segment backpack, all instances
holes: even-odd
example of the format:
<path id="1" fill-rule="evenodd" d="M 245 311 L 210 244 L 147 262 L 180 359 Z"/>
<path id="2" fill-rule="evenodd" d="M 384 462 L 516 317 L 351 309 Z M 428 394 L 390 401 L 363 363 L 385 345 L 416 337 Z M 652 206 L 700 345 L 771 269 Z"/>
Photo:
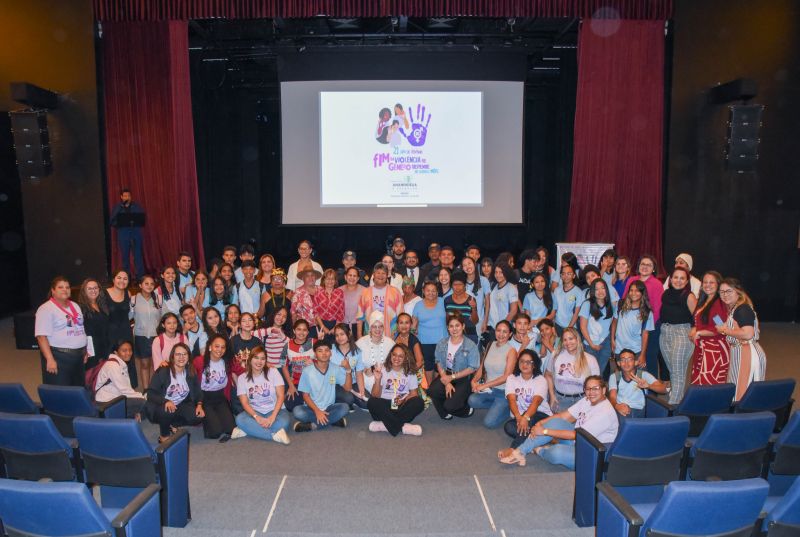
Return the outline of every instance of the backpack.
<path id="1" fill-rule="evenodd" d="M 99 363 L 85 372 L 85 387 L 90 393 L 93 402 L 97 392 L 107 385 L 111 383 L 111 378 L 107 379 L 103 385 L 95 388 L 95 385 L 100 372 L 105 365 L 111 358 L 107 358 L 99 361 Z M 122 367 L 127 367 L 126 363 L 115 360 Z"/>
<path id="2" fill-rule="evenodd" d="M 621 370 L 618 370 L 614 373 L 617 386 L 617 389 L 619 389 L 620 383 L 622 379 L 622 374 Z M 635 376 L 639 378 L 643 377 L 642 372 L 643 374 L 643 370 L 637 368 Z"/>
<path id="3" fill-rule="evenodd" d="M 163 333 L 157 336 L 159 343 L 160 350 L 163 354 L 164 346 L 165 346 Z M 179 334 L 179 342 L 181 343 L 185 343 L 185 339 L 184 335 L 181 331 Z"/>

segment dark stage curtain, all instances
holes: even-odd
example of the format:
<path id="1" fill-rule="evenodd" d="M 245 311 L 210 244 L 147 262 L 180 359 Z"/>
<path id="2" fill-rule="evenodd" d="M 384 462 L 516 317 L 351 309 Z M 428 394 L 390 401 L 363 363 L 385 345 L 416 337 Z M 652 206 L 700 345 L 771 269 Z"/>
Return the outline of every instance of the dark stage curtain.
<path id="1" fill-rule="evenodd" d="M 415 17 L 440 16 L 513 17 L 602 17 L 659 20 L 670 19 L 672 14 L 673 0 L 168 0 L 94 0 L 96 19 L 106 21 L 173 20 L 215 18 L 241 19 L 282 17 L 293 18 L 308 18 L 321 15 L 359 17 L 384 17 L 394 15 L 405 15 Z"/>
<path id="2" fill-rule="evenodd" d="M 592 242 L 599 241 L 616 242 L 618 252 L 634 259 L 646 252 L 662 258 L 662 198 L 665 38 L 663 21 L 610 21 L 584 20 L 579 34 L 577 99 L 575 119 L 573 173 L 567 240 Z"/>
<path id="3" fill-rule="evenodd" d="M 198 201 L 189 69 L 187 23 L 183 21 L 137 23 L 104 23 L 102 53 L 108 192 L 110 206 L 117 203 L 120 189 L 126 186 L 130 188 L 135 199 L 144 206 L 147 216 L 144 238 L 145 265 L 151 270 L 174 264 L 176 252 L 187 249 L 198 260 L 204 259 Z M 114 265 L 120 260 L 118 247 L 114 238 L 112 249 Z"/>

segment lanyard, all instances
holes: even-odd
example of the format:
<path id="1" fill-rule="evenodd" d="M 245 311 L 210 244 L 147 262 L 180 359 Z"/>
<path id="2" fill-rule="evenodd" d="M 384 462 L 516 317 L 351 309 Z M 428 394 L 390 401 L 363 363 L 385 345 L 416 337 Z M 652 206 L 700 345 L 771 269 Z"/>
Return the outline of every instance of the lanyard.
<path id="1" fill-rule="evenodd" d="M 73 305 L 72 301 L 68 301 L 69 311 L 62 307 L 55 299 L 51 297 L 50 300 L 57 308 L 65 314 L 70 322 L 76 325 L 78 324 L 78 312 Z"/>

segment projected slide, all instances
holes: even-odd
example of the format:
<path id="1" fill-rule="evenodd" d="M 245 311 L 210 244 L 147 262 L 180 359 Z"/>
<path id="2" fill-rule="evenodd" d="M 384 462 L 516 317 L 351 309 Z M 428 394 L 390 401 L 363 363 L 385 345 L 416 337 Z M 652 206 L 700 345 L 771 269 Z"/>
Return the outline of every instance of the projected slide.
<path id="1" fill-rule="evenodd" d="M 482 91 L 320 91 L 319 97 L 320 189 L 322 206 L 420 207 L 433 206 L 483 206 L 483 114 Z"/>

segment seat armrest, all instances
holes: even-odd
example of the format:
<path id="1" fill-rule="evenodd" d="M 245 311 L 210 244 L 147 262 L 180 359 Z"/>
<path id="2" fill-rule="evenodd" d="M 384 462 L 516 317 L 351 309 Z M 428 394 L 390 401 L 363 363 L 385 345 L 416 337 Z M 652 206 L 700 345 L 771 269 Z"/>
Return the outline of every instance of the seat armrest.
<path id="1" fill-rule="evenodd" d="M 675 407 L 674 407 L 654 394 L 648 392 L 645 396 L 645 417 L 669 417 L 673 415 Z"/>
<path id="2" fill-rule="evenodd" d="M 134 537 L 152 535 L 161 535 L 161 523 L 159 505 L 159 494 L 161 487 L 157 484 L 150 484 L 132 499 L 117 515 L 110 523 L 117 537 Z"/>
<path id="3" fill-rule="evenodd" d="M 107 402 L 101 403 L 95 403 L 100 417 L 109 418 L 115 418 L 122 419 L 126 418 L 127 406 L 125 396 L 121 395 Z"/>
<path id="4" fill-rule="evenodd" d="M 166 453 L 167 452 L 179 443 L 181 439 L 189 434 L 187 430 L 181 429 L 176 433 L 172 435 L 164 442 L 159 444 L 154 450 L 157 455 Z"/>
<path id="5" fill-rule="evenodd" d="M 606 537 L 632 537 L 637 536 L 644 521 L 637 511 L 629 504 L 627 500 L 607 482 L 601 482 L 596 485 L 598 493 L 598 510 L 596 535 Z"/>
<path id="6" fill-rule="evenodd" d="M 160 445 L 155 450 L 158 461 L 158 466 L 159 481 L 163 488 L 161 496 L 162 525 L 172 527 L 185 527 L 191 517 L 188 483 L 189 466 L 188 461 L 190 435 L 186 430 L 182 430 Z"/>
<path id="7" fill-rule="evenodd" d="M 579 527 L 589 527 L 595 525 L 596 517 L 596 490 L 595 486 L 602 478 L 605 462 L 607 447 L 583 428 L 576 429 L 574 495 L 573 518 Z"/>

